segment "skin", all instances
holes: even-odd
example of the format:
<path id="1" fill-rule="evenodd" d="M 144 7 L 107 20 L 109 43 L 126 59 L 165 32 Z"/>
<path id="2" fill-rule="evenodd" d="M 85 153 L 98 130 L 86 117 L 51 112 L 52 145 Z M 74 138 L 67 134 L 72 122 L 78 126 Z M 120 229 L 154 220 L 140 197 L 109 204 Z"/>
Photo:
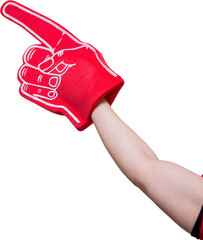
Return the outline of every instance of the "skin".
<path id="1" fill-rule="evenodd" d="M 203 191 L 199 190 L 203 188 L 203 178 L 196 174 L 174 163 L 164 160 L 160 160 L 146 143 L 130 128 L 118 117 L 104 97 L 92 113 L 91 117 L 101 139 L 107 150 L 119 168 L 131 182 L 143 192 L 161 209 L 174 221 L 183 229 L 189 233 L 191 233 L 203 203 Z"/>

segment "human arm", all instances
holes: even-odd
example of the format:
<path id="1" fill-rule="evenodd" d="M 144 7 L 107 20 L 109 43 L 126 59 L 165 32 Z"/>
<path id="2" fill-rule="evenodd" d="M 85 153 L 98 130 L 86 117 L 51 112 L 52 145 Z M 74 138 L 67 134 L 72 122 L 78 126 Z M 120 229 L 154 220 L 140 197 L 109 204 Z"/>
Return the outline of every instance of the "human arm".
<path id="1" fill-rule="evenodd" d="M 189 233 L 191 232 L 203 203 L 203 179 L 196 174 L 174 163 L 166 161 L 161 161 L 144 141 L 130 128 L 119 118 L 105 99 L 103 99 L 97 106 L 91 115 L 92 119 L 104 145 L 115 162 L 120 169 L 130 181 L 142 191 L 171 218 L 180 226 Z"/>

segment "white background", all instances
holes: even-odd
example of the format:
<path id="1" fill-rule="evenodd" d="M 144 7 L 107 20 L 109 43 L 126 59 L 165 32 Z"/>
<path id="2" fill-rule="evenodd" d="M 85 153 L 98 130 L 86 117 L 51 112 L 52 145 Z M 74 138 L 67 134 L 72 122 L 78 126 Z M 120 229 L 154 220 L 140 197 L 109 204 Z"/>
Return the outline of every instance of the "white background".
<path id="1" fill-rule="evenodd" d="M 183 231 L 160 210 L 121 173 L 106 151 L 93 125 L 82 132 L 78 132 L 66 118 L 47 111 L 21 97 L 18 92 L 19 84 L 16 77 L 17 71 L 22 63 L 22 55 L 26 48 L 39 42 L 18 26 L 0 16 L 0 56 L 1 82 L 0 107 L 1 111 L 0 128 L 0 240 L 49 240 L 64 239 L 79 240 L 83 239 L 94 240 L 108 240 L 185 239 L 191 239 L 190 235 Z M 102 52 L 107 62 L 113 70 L 123 77 L 126 83 L 112 106 L 117 114 L 147 142 L 160 159 L 173 161 L 199 174 L 203 174 L 203 152 L 202 148 L 203 132 L 203 11 L 203 2 L 199 0 L 152 0 L 135 1 L 105 0 L 101 1 L 91 0 L 59 0 L 55 1 L 41 0 L 21 0 L 21 3 L 51 18 L 65 27 L 81 40 L 92 44 Z"/>

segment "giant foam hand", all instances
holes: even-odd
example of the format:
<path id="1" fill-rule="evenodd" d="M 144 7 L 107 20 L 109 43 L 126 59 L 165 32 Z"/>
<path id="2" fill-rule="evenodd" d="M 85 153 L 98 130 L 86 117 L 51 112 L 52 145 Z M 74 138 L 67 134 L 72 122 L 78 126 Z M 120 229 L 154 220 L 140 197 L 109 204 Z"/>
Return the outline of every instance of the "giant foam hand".
<path id="1" fill-rule="evenodd" d="M 14 1 L 9 1 L 4 3 L 1 10 L 2 15 L 22 27 L 40 41 L 41 44 L 31 46 L 26 51 L 23 57 L 23 63 L 18 72 L 18 78 L 20 82 L 20 94 L 27 99 L 52 112 L 65 115 L 78 130 L 83 130 L 91 124 L 91 113 L 99 101 L 105 96 L 111 105 L 124 83 L 123 79 L 109 68 L 100 52 L 91 45 L 86 43 L 82 42 L 67 30 L 58 24 L 46 17 Z"/>

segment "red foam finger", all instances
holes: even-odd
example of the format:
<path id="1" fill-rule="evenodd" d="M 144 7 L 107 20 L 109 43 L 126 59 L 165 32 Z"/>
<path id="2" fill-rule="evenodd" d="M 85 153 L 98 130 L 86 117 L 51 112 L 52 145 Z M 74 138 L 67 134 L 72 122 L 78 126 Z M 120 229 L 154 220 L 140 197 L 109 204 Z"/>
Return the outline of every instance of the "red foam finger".
<path id="1" fill-rule="evenodd" d="M 21 95 L 22 96 L 32 102 L 50 111 L 62 115 L 60 114 L 67 116 L 68 119 L 76 126 L 78 130 L 82 130 L 87 127 L 91 124 L 91 122 L 87 122 L 82 118 L 81 118 L 80 114 L 71 107 L 68 103 L 64 102 L 61 98 L 57 97 L 53 100 L 54 99 L 46 99 L 41 96 L 41 97 L 35 95 L 37 92 L 39 88 L 32 87 L 31 85 L 23 83 L 20 87 L 19 91 Z"/>
<path id="2" fill-rule="evenodd" d="M 67 49 L 60 51 L 56 52 L 53 56 L 40 64 L 39 67 L 42 70 L 46 72 L 50 72 L 55 74 L 59 74 L 59 75 L 63 74 L 68 70 L 66 69 L 70 68 L 75 65 L 78 60 L 78 56 L 86 54 L 86 49 L 83 45 L 82 47 L 80 47 L 72 49 Z"/>
<path id="3" fill-rule="evenodd" d="M 2 15 L 10 20 L 14 22 L 22 27 L 31 34 L 43 44 L 50 48 L 55 48 L 62 39 L 62 38 L 65 33 L 68 37 L 68 41 L 76 44 L 81 44 L 81 42 L 67 30 L 52 20 L 26 7 L 16 2 L 12 1 L 7 1 L 2 5 L 1 10 Z"/>
<path id="4" fill-rule="evenodd" d="M 32 96 L 37 97 L 44 99 L 51 100 L 55 99 L 57 96 L 57 92 L 55 90 L 42 87 L 32 85 L 28 84 L 23 84 L 23 86 L 21 88 L 24 92 Z"/>
<path id="5" fill-rule="evenodd" d="M 40 69 L 46 72 L 51 73 L 57 74 L 59 75 L 64 74 L 67 70 L 69 68 L 73 65 L 75 65 L 76 64 L 71 64 L 71 60 L 68 65 L 65 61 L 63 57 L 64 56 L 60 56 L 57 54 L 55 54 L 52 58 L 48 59 L 41 64 L 39 66 Z"/>
<path id="6" fill-rule="evenodd" d="M 58 86 L 60 82 L 60 77 L 55 75 L 52 75 L 40 72 L 38 69 L 30 67 L 26 65 L 25 65 L 21 67 L 19 71 L 19 75 L 22 82 L 28 83 L 33 85 L 46 87 L 48 88 L 52 88 L 56 89 Z"/>
<path id="7" fill-rule="evenodd" d="M 2 15 L 19 25 L 41 42 L 41 45 L 29 48 L 24 55 L 23 64 L 18 73 L 18 78 L 21 84 L 20 91 L 21 95 L 27 99 L 50 111 L 65 115 L 73 124 L 79 130 L 83 130 L 87 127 L 92 124 L 91 117 L 91 113 L 101 99 L 105 97 L 111 105 L 124 83 L 123 79 L 108 67 L 102 55 L 90 44 L 84 43 L 79 40 L 67 30 L 55 22 L 48 18 L 14 1 L 9 1 L 4 3 L 1 9 Z"/>
<path id="8" fill-rule="evenodd" d="M 53 53 L 47 48 L 41 47 L 43 46 L 38 46 L 34 45 L 34 46 L 29 47 L 26 51 L 23 57 L 24 64 L 25 63 L 29 64 L 35 67 L 37 67 L 44 61 L 45 61 L 51 57 L 52 57 Z"/>

